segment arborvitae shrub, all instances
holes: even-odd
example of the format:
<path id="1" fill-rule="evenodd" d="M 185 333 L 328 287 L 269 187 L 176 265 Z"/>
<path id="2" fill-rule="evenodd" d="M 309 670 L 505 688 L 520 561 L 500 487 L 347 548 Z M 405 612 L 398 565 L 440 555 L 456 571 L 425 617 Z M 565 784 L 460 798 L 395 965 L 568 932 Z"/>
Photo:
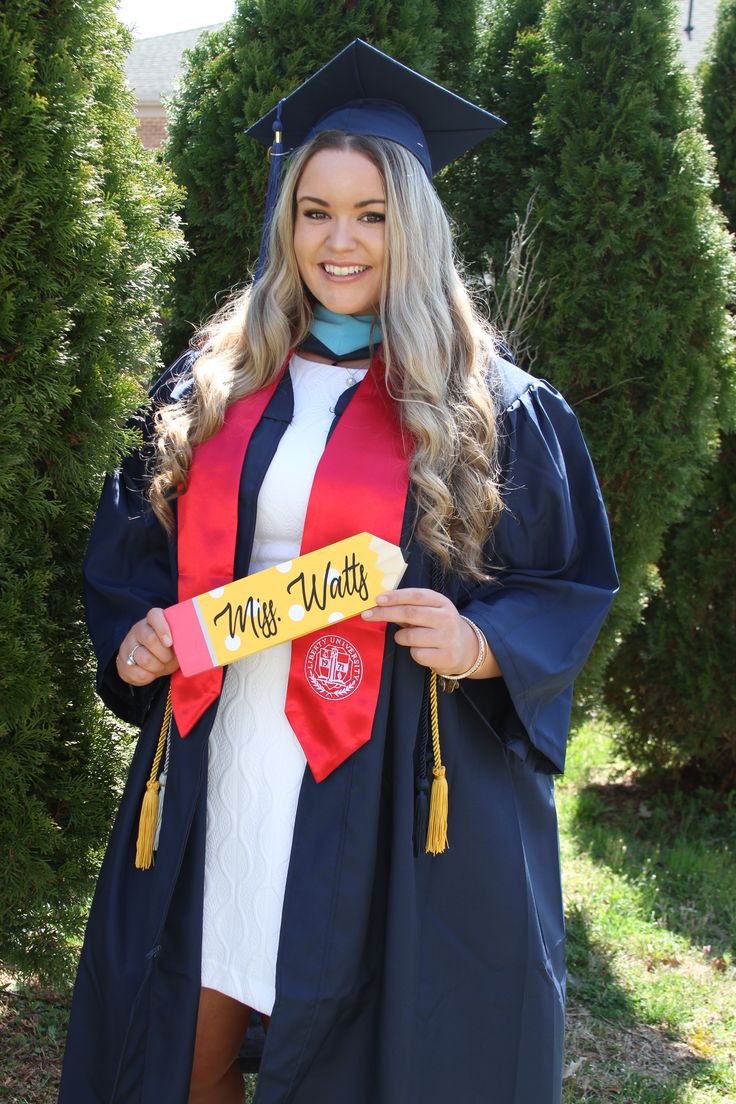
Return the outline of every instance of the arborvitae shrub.
<path id="1" fill-rule="evenodd" d="M 435 0 L 437 26 L 441 32 L 441 43 L 434 65 L 436 80 L 458 94 L 469 98 L 472 94 L 472 70 L 474 62 L 479 14 L 480 0 Z"/>
<path id="2" fill-rule="evenodd" d="M 449 182 L 445 189 L 457 208 L 457 222 L 461 251 L 471 270 L 479 274 L 489 270 L 489 260 L 495 278 L 500 278 L 510 237 L 515 226 L 515 214 L 523 215 L 529 191 L 528 179 L 535 160 L 532 131 L 536 109 L 544 88 L 539 59 L 543 48 L 538 29 L 544 0 L 494 0 L 487 11 L 487 24 L 479 35 L 469 94 L 483 107 L 504 119 L 507 125 L 448 170 Z"/>
<path id="3" fill-rule="evenodd" d="M 534 369 L 561 389 L 578 413 L 601 480 L 612 527 L 622 589 L 585 679 L 591 687 L 619 638 L 638 620 L 642 600 L 652 586 L 651 565 L 659 561 L 665 529 L 684 514 L 714 453 L 720 416 L 716 397 L 723 396 L 731 351 L 726 309 L 734 267 L 730 240 L 710 196 L 715 181 L 713 160 L 700 129 L 701 118 L 692 83 L 678 57 L 674 7 L 670 0 L 624 0 L 616 4 L 595 0 L 550 0 L 543 19 L 545 87 L 534 128 L 538 154 L 529 182 L 536 187 L 540 261 L 537 278 L 544 286 L 544 307 L 536 317 L 531 336 L 537 359 Z"/>
<path id="4" fill-rule="evenodd" d="M 118 427 L 140 396 L 139 378 L 149 378 L 159 357 L 152 326 L 179 238 L 173 209 L 176 193 L 167 176 L 140 147 L 122 66 L 131 41 L 115 19 L 113 0 L 7 0 L 0 13 L 0 594 L 0 844 L 4 874 L 0 894 L 0 957 L 25 971 L 63 976 L 74 956 L 67 941 L 78 935 L 115 803 L 126 740 L 96 704 L 81 599 L 81 559 L 102 472 L 113 465 L 125 435 Z"/>
<path id="5" fill-rule="evenodd" d="M 635 0 L 616 5 L 578 0 L 552 0 L 544 10 L 540 0 L 497 0 L 489 7 L 488 26 L 478 49 L 477 99 L 509 121 L 505 132 L 477 150 L 472 169 L 458 185 L 466 231 L 465 252 L 479 272 L 489 255 L 502 293 L 509 274 L 499 271 L 516 218 L 523 218 L 530 195 L 535 200 L 529 224 L 536 227 L 524 260 L 538 253 L 535 273 L 526 289 L 542 306 L 526 321 L 523 335 L 535 372 L 561 387 L 580 417 L 600 477 L 611 520 L 623 589 L 579 688 L 583 700 L 589 700 L 618 641 L 637 621 L 641 604 L 656 578 L 654 568 L 666 529 L 687 508 L 712 457 L 728 400 L 729 342 L 726 308 L 734 265 L 729 243 L 710 198 L 715 178 L 691 81 L 679 60 L 672 3 Z M 733 151 L 725 132 L 733 115 L 733 60 L 722 52 L 712 97 L 721 121 L 722 143 Z"/>
<path id="6" fill-rule="evenodd" d="M 734 577 L 736 558 L 736 435 L 730 434 L 723 438 L 719 461 L 712 468 L 685 521 L 670 534 L 662 568 L 662 590 L 645 611 L 641 624 L 628 636 L 606 675 L 605 702 L 622 724 L 620 741 L 627 754 L 637 763 L 650 768 L 688 767 L 696 770 L 699 781 L 726 787 L 736 783 L 736 584 Z"/>
<path id="7" fill-rule="evenodd" d="M 246 128 L 357 36 L 410 66 L 432 74 L 443 42 L 432 0 L 365 0 L 358 4 L 344 0 L 313 0 L 308 4 L 294 4 L 292 0 L 240 0 L 235 16 L 218 32 L 203 39 L 189 55 L 188 68 L 173 105 L 166 157 L 187 194 L 183 215 L 191 255 L 176 273 L 166 351 L 173 357 L 190 340 L 192 328 L 210 315 L 223 295 L 248 281 L 260 244 L 267 170 L 266 149 L 243 133 Z"/>
<path id="8" fill-rule="evenodd" d="M 646 610 L 642 622 L 626 640 L 607 673 L 605 697 L 608 705 L 624 726 L 622 741 L 631 758 L 646 767 L 695 767 L 699 780 L 726 787 L 736 781 L 736 582 L 736 434 L 723 434 L 719 456 L 683 522 L 668 533 L 665 554 L 660 564 L 661 589 Z M 736 7 L 734 0 L 721 4 L 715 37 L 701 69 L 705 131 L 715 150 L 720 184 L 715 193 L 736 231 Z M 720 405 L 728 407 L 728 393 Z"/>

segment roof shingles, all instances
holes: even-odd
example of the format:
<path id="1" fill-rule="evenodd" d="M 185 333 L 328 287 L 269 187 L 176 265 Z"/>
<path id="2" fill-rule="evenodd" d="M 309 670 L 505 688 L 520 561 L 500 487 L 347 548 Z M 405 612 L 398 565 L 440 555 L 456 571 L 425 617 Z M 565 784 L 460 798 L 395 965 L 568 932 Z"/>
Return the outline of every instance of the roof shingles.
<path id="1" fill-rule="evenodd" d="M 195 45 L 203 33 L 218 30 L 223 24 L 214 24 L 206 26 L 149 38 L 136 40 L 126 62 L 126 74 L 128 83 L 135 95 L 136 101 L 140 104 L 160 103 L 163 98 L 172 95 L 177 80 L 183 70 L 183 53 Z"/>

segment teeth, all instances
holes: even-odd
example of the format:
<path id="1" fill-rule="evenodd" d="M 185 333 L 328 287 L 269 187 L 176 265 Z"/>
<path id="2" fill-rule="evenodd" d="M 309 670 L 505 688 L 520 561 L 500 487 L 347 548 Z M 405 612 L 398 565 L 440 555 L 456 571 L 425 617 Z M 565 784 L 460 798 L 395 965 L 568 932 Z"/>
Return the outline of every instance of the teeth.
<path id="1" fill-rule="evenodd" d="M 328 274 L 339 276 L 346 276 L 360 273 L 366 270 L 368 266 L 355 265 L 349 266 L 337 266 L 329 264 L 325 264 L 323 267 Z"/>

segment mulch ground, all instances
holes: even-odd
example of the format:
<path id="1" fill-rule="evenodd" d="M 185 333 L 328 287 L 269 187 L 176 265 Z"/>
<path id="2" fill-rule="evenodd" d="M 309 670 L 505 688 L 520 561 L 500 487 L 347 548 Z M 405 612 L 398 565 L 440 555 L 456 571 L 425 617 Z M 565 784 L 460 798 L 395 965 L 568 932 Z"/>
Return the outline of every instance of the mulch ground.
<path id="1" fill-rule="evenodd" d="M 9 974 L 0 971 L 0 1100 L 9 1104 L 56 1104 L 66 1027 L 69 1010 L 69 999 L 42 987 L 22 984 Z"/>

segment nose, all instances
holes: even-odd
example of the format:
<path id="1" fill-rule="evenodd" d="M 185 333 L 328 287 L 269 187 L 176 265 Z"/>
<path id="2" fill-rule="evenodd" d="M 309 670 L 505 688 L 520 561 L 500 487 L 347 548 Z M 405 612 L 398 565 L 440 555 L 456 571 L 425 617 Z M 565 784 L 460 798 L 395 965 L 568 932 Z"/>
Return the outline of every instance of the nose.
<path id="1" fill-rule="evenodd" d="M 347 252 L 353 249 L 356 243 L 353 227 L 350 219 L 333 218 L 330 223 L 330 232 L 328 238 L 331 249 L 342 252 Z"/>

